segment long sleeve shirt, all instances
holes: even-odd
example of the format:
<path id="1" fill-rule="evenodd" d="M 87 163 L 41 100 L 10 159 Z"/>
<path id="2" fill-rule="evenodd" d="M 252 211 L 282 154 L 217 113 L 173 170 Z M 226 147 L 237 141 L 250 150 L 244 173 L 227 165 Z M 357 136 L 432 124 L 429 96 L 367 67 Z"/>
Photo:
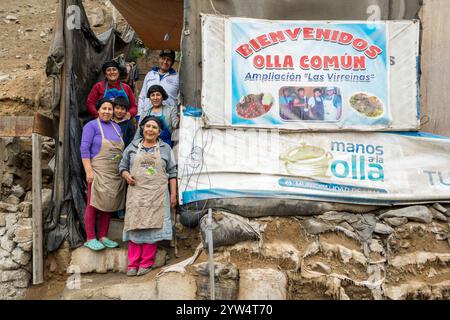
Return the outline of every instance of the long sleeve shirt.
<path id="1" fill-rule="evenodd" d="M 102 135 L 100 129 L 98 125 L 97 119 L 89 121 L 83 128 L 80 150 L 81 154 L 81 158 L 86 159 L 91 159 L 95 157 L 100 151 L 102 143 Z M 112 141 L 118 142 L 121 138 L 117 134 L 113 127 L 113 125 L 122 137 L 121 129 L 119 125 L 114 123 L 111 121 L 105 123 L 105 122 L 100 121 L 105 137 L 105 139 Z"/>
<path id="2" fill-rule="evenodd" d="M 87 111 L 94 117 L 98 117 L 98 113 L 95 107 L 96 102 L 101 99 L 104 95 L 106 87 L 106 81 L 102 81 L 95 84 L 91 90 L 88 96 L 87 101 Z M 136 116 L 138 109 L 134 95 L 133 91 L 127 84 L 117 81 L 114 85 L 108 84 L 108 88 L 114 88 L 121 91 L 121 85 L 127 96 L 129 101 L 130 106 L 129 111 L 132 117 Z"/>

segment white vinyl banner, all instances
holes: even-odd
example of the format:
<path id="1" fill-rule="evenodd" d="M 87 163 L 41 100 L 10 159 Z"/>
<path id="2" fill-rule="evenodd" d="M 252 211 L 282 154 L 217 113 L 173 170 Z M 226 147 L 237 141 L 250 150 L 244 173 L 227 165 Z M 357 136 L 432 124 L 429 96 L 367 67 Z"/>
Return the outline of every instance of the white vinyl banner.
<path id="1" fill-rule="evenodd" d="M 230 127 L 276 128 L 287 130 L 359 130 L 363 131 L 386 130 L 417 130 L 419 125 L 418 114 L 418 47 L 419 25 L 418 21 L 274 21 L 239 18 L 228 18 L 206 15 L 202 17 L 203 76 L 202 107 L 205 113 L 204 124 L 211 127 Z"/>
<path id="2" fill-rule="evenodd" d="M 308 133 L 291 133 L 265 129 L 202 129 L 201 117 L 182 116 L 180 129 L 179 158 L 179 196 L 183 204 L 195 201 L 216 198 L 251 197 L 309 199 L 327 201 L 366 204 L 402 204 L 450 200 L 450 139 L 423 133 L 364 133 L 360 132 Z"/>

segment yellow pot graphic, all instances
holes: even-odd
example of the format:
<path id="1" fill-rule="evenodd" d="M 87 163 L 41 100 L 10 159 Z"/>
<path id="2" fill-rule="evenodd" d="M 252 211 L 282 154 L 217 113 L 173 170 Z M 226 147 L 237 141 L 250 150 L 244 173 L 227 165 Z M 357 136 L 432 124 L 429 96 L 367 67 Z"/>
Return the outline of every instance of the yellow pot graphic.
<path id="1" fill-rule="evenodd" d="M 331 154 L 320 147 L 304 144 L 306 143 L 302 143 L 298 146 L 296 146 L 289 149 L 284 153 L 280 155 L 279 159 L 283 161 L 288 175 L 310 177 L 326 177 L 330 162 L 333 158 Z"/>

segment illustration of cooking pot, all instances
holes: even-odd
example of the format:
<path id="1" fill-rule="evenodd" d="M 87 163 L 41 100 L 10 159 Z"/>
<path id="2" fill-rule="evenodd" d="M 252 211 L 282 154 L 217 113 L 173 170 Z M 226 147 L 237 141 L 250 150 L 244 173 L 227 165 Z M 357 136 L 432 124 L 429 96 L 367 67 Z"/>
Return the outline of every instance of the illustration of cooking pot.
<path id="1" fill-rule="evenodd" d="M 302 143 L 300 145 L 289 149 L 283 154 L 280 155 L 279 159 L 283 161 L 287 172 L 291 175 L 309 177 L 316 176 L 323 177 L 327 176 L 328 167 L 333 157 L 330 153 L 325 151 L 323 148 L 309 145 Z"/>

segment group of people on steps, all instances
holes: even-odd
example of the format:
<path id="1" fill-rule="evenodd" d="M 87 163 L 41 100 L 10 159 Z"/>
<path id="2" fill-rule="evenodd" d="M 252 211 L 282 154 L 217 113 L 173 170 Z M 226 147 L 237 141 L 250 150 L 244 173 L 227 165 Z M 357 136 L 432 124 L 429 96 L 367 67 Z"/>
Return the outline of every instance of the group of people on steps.
<path id="1" fill-rule="evenodd" d="M 132 88 L 120 79 L 119 63 L 115 61 L 106 61 L 101 68 L 106 79 L 95 84 L 91 90 L 87 99 L 87 109 L 93 119 L 84 125 L 80 149 L 83 166 L 86 173 L 87 189 L 87 204 L 85 214 L 85 227 L 87 239 L 84 246 L 96 251 L 119 247 L 118 243 L 108 238 L 108 233 L 111 215 L 115 213 L 124 219 L 123 241 L 128 241 L 128 276 L 144 275 L 152 270 L 159 241 L 172 239 L 172 224 L 170 210 L 177 205 L 177 164 L 172 150 L 173 144 L 172 134 L 179 124 L 178 100 L 179 84 L 178 73 L 172 68 L 175 61 L 175 52 L 171 50 L 162 50 L 159 56 L 159 64 L 148 72 L 142 85 L 137 104 Z"/>

